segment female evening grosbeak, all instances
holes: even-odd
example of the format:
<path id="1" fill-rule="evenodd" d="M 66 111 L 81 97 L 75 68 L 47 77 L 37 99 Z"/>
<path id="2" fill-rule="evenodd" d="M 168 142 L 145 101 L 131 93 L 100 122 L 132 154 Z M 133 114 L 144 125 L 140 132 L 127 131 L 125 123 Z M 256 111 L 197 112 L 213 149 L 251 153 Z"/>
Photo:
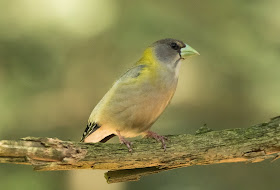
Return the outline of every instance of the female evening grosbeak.
<path id="1" fill-rule="evenodd" d="M 138 62 L 118 79 L 93 110 L 89 118 L 87 126 L 80 141 L 89 143 L 104 142 L 117 135 L 121 143 L 125 144 L 130 152 L 132 151 L 131 144 L 125 137 L 133 137 L 141 135 L 153 138 L 161 142 L 164 149 L 166 151 L 165 137 L 150 131 L 152 125 L 164 110 L 169 103 L 175 92 L 178 80 L 179 70 L 182 61 L 187 58 L 193 55 L 200 55 L 197 51 L 181 41 L 173 39 L 164 39 L 155 42 L 146 49 Z"/>

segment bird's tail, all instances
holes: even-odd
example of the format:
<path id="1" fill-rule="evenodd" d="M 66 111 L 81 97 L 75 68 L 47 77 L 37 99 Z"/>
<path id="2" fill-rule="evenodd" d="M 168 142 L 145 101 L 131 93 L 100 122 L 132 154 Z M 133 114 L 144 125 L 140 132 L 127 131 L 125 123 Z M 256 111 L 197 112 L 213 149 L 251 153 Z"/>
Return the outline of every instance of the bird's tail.
<path id="1" fill-rule="evenodd" d="M 80 141 L 81 142 L 94 142 L 92 143 L 100 142 L 104 143 L 111 139 L 112 137 L 116 136 L 116 135 L 102 128 L 101 126 L 94 122 L 89 122 L 86 128 Z"/>
<path id="2" fill-rule="evenodd" d="M 105 143 L 106 142 L 115 136 L 117 135 L 113 134 L 110 134 L 112 135 L 107 136 L 100 141 L 99 142 Z"/>
<path id="3" fill-rule="evenodd" d="M 96 123 L 94 122 L 89 122 L 87 125 L 87 126 L 80 141 L 80 142 L 84 142 L 85 139 L 95 131 L 101 127 Z"/>

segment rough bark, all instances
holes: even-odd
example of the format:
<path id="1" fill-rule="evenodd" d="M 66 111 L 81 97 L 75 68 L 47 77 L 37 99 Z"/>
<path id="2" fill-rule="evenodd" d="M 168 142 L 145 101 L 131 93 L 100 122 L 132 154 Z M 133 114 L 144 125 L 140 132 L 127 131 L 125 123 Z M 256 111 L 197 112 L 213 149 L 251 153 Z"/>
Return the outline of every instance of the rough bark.
<path id="1" fill-rule="evenodd" d="M 271 158 L 276 161 L 280 154 L 280 117 L 275 117 L 268 122 L 245 128 L 228 129 L 219 131 L 213 131 L 205 126 L 198 130 L 195 135 L 187 134 L 168 136 L 167 149 L 165 153 L 159 143 L 149 139 L 136 140 L 133 144 L 133 153 L 129 153 L 125 145 L 117 144 L 101 143 L 89 144 L 76 142 L 64 141 L 54 138 L 49 138 L 27 137 L 20 140 L 4 140 L 0 141 L 0 163 L 7 163 L 32 165 L 34 169 L 43 171 L 50 170 L 96 169 L 111 170 L 104 175 L 109 183 L 137 180 L 142 176 L 176 168 L 197 165 L 203 165 L 223 163 L 242 162 L 250 163 L 253 162 L 259 162 Z"/>

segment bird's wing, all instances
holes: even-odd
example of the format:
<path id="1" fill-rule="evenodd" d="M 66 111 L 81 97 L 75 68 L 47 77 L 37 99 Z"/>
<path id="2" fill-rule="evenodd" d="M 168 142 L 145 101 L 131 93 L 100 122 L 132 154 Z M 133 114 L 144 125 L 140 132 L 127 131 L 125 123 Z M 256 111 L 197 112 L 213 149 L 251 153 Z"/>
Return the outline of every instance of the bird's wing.
<path id="1" fill-rule="evenodd" d="M 114 104 L 114 99 L 115 99 L 122 96 L 122 93 L 126 94 L 128 92 L 125 90 L 129 90 L 128 83 L 130 83 L 132 79 L 135 79 L 140 76 L 141 73 L 146 66 L 144 65 L 136 65 L 123 74 L 114 84 L 111 89 L 110 89 L 96 106 L 93 110 L 89 118 L 87 127 L 83 134 L 82 141 L 90 135 L 96 131 L 101 127 L 102 127 L 102 123 L 97 123 L 100 121 L 97 121 L 100 116 L 103 112 L 106 114 L 110 115 L 111 114 L 106 111 L 104 111 L 104 108 L 109 107 L 111 107 L 106 109 L 113 109 L 115 105 L 111 105 L 109 104 Z M 103 138 L 98 136 L 97 138 Z M 121 93 L 119 92 L 122 91 Z M 106 137 L 105 135 L 104 138 Z"/>
<path id="2" fill-rule="evenodd" d="M 123 74 L 117 82 L 119 81 L 123 81 L 127 79 L 134 78 L 138 77 L 141 73 L 142 70 L 146 67 L 148 66 L 145 65 L 139 65 L 135 66 L 131 68 L 125 73 Z"/>
<path id="3" fill-rule="evenodd" d="M 120 98 L 127 97 L 128 91 L 132 92 L 130 91 L 137 87 L 134 82 L 141 74 L 143 70 L 148 66 L 144 65 L 136 65 L 128 70 L 115 82 L 111 88 L 104 96 L 101 100 L 96 106 L 93 110 L 91 114 L 89 119 L 89 123 L 96 122 L 96 120 L 95 116 L 102 110 L 106 107 L 110 107 L 110 102 L 113 102 Z"/>

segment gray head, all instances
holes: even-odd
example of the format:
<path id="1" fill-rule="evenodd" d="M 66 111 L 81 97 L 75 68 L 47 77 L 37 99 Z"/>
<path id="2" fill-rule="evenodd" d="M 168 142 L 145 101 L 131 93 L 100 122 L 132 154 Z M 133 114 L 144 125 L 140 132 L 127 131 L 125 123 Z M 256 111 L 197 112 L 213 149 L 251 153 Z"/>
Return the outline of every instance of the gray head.
<path id="1" fill-rule="evenodd" d="M 199 55 L 199 53 L 195 50 L 186 44 L 179 40 L 168 38 L 166 39 L 164 39 L 157 41 L 150 46 L 151 47 L 154 49 L 154 52 L 157 59 L 161 62 L 167 64 L 173 64 L 178 62 L 182 59 L 184 59 L 192 55 Z"/>

